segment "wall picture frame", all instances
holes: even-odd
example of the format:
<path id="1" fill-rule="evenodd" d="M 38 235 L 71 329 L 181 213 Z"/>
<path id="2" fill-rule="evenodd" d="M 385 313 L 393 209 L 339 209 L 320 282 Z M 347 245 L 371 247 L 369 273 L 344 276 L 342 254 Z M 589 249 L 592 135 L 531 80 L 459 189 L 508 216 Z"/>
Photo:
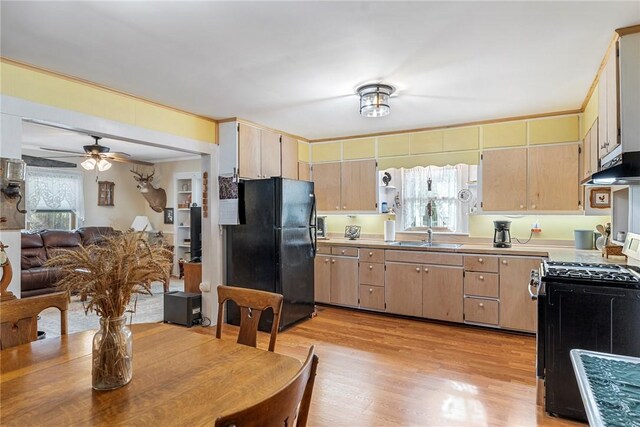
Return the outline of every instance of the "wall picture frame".
<path id="1" fill-rule="evenodd" d="M 599 187 L 595 188 L 590 188 L 590 207 L 597 209 L 607 209 L 611 207 L 611 189 L 608 187 Z"/>
<path id="2" fill-rule="evenodd" d="M 97 206 L 114 206 L 114 201 L 115 183 L 108 181 L 98 181 L 98 201 Z"/>
<path id="3" fill-rule="evenodd" d="M 164 224 L 174 224 L 174 208 L 164 208 L 163 215 L 164 213 Z"/>

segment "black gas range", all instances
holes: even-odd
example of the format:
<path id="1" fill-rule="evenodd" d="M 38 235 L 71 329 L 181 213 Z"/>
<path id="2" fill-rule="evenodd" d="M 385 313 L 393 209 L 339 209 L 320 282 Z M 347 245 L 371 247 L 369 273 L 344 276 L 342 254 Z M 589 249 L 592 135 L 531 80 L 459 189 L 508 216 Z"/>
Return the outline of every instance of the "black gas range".
<path id="1" fill-rule="evenodd" d="M 571 362 L 569 352 L 574 348 L 640 357 L 640 268 L 614 264 L 543 261 L 539 271 L 533 271 L 530 286 L 531 297 L 538 300 L 537 375 L 545 383 L 545 410 L 550 413 L 586 421 L 586 415 Z"/>

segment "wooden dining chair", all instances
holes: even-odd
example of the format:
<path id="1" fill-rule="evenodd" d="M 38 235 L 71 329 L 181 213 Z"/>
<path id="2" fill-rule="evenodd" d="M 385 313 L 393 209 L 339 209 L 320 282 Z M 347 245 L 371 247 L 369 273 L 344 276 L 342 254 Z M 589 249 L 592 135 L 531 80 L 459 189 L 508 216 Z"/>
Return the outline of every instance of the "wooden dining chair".
<path id="1" fill-rule="evenodd" d="M 257 334 L 259 322 L 263 311 L 269 308 L 273 309 L 273 320 L 268 351 L 274 351 L 283 302 L 283 296 L 279 294 L 256 290 L 236 287 L 220 285 L 217 289 L 219 306 L 216 329 L 216 337 L 221 338 L 223 318 L 224 303 L 229 300 L 234 302 L 240 309 L 240 328 L 237 343 L 255 347 L 257 346 Z"/>
<path id="2" fill-rule="evenodd" d="M 314 346 L 312 346 L 305 362 L 294 378 L 274 394 L 250 407 L 241 410 L 218 418 L 215 423 L 215 427 L 294 427 L 306 427 L 318 362 L 318 356 L 314 354 Z"/>
<path id="3" fill-rule="evenodd" d="M 69 303 L 68 292 L 58 292 L 56 293 L 42 295 L 20 299 L 15 299 L 8 301 L 4 301 L 0 303 L 0 349 L 8 348 L 37 340 L 37 316 L 44 310 L 51 307 L 55 307 L 60 310 L 61 328 L 61 335 L 67 335 L 67 315 Z"/>

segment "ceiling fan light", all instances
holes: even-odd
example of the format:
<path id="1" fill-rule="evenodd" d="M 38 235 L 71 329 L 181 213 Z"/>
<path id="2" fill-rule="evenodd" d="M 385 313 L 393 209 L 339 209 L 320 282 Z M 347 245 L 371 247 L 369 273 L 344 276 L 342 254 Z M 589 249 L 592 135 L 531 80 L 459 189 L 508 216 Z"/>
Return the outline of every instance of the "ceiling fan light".
<path id="1" fill-rule="evenodd" d="M 81 163 L 81 166 L 86 170 L 94 170 L 96 166 L 97 163 L 95 159 L 91 158 L 89 158 L 87 159 Z"/>
<path id="2" fill-rule="evenodd" d="M 390 112 L 389 97 L 396 91 L 392 86 L 384 84 L 370 84 L 362 86 L 357 89 L 357 92 L 360 96 L 360 114 L 365 117 L 382 117 L 388 115 Z"/>
<path id="3" fill-rule="evenodd" d="M 112 165 L 108 160 L 104 159 L 100 159 L 97 163 L 98 170 L 101 171 L 106 171 L 110 169 Z"/>

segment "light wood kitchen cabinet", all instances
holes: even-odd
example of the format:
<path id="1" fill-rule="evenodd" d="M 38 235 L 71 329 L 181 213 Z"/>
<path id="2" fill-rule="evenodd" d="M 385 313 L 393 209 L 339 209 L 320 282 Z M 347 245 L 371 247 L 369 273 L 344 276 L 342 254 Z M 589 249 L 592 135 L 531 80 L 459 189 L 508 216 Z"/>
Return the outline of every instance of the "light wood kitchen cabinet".
<path id="1" fill-rule="evenodd" d="M 336 162 L 332 163 L 321 163 L 313 165 L 313 178 L 318 211 L 335 211 L 340 210 L 341 163 Z"/>
<path id="2" fill-rule="evenodd" d="M 528 163 L 528 209 L 541 211 L 554 210 L 576 210 L 580 208 L 579 201 L 579 146 L 575 144 L 565 145 L 537 146 L 529 148 Z"/>
<path id="3" fill-rule="evenodd" d="M 342 258 L 331 256 L 331 276 L 330 295 L 332 304 L 351 306 L 355 307 L 358 306 L 358 262 L 357 258 Z"/>
<path id="4" fill-rule="evenodd" d="M 281 143 L 280 141 L 281 135 L 272 131 L 262 129 L 261 132 L 261 178 L 268 178 L 277 176 L 281 176 Z"/>
<path id="5" fill-rule="evenodd" d="M 537 258 L 513 257 L 502 257 L 500 260 L 500 311 L 499 322 L 500 326 L 504 328 L 520 330 L 530 332 L 535 332 L 537 325 L 537 303 L 531 299 L 528 288 L 531 270 L 539 270 L 541 259 Z"/>
<path id="6" fill-rule="evenodd" d="M 341 166 L 341 198 L 342 210 L 353 211 L 375 211 L 377 207 L 377 193 L 376 162 L 373 158 L 369 160 L 353 161 L 343 162 Z"/>
<path id="7" fill-rule="evenodd" d="M 619 126 L 618 101 L 618 78 L 616 46 L 610 52 L 605 66 L 600 76 L 598 87 L 598 117 L 599 121 L 598 132 L 598 148 L 599 158 L 603 157 L 617 147 L 619 140 L 618 132 Z"/>
<path id="8" fill-rule="evenodd" d="M 527 148 L 516 148 L 514 149 L 503 149 L 486 151 L 482 153 L 482 209 L 486 211 L 517 211 L 526 209 L 527 179 Z"/>
<path id="9" fill-rule="evenodd" d="M 281 155 L 282 159 L 281 166 L 281 173 L 283 178 L 299 179 L 298 162 L 298 141 L 290 136 L 282 135 L 281 142 Z"/>
<path id="10" fill-rule="evenodd" d="M 359 293 L 360 307 L 362 308 L 378 310 L 385 310 L 385 288 L 380 286 L 364 285 L 360 285 L 359 289 Z"/>
<path id="11" fill-rule="evenodd" d="M 311 177 L 310 166 L 308 163 L 302 162 L 298 162 L 298 179 L 300 180 L 307 181 L 311 181 Z"/>
<path id="12" fill-rule="evenodd" d="M 312 172 L 318 206 L 318 211 L 370 211 L 375 212 L 377 208 L 377 195 L 376 160 L 370 160 L 324 163 L 313 164 Z"/>
<path id="13" fill-rule="evenodd" d="M 384 286 L 384 264 L 376 263 L 367 263 L 360 260 L 359 271 L 359 280 L 361 285 Z"/>
<path id="14" fill-rule="evenodd" d="M 331 256 L 316 256 L 314 263 L 314 293 L 316 302 L 325 303 L 331 303 Z"/>
<path id="15" fill-rule="evenodd" d="M 490 325 L 498 325 L 499 319 L 499 307 L 503 304 L 500 302 L 495 300 L 470 297 L 464 297 L 464 317 L 465 321 L 473 323 L 480 323 Z"/>
<path id="16" fill-rule="evenodd" d="M 422 266 L 423 272 L 423 286 L 422 317 L 455 322 L 463 322 L 463 268 L 457 268 L 426 265 Z"/>
<path id="17" fill-rule="evenodd" d="M 422 266 L 418 264 L 407 264 L 391 263 L 387 262 L 385 274 L 385 291 L 386 311 L 390 313 L 420 317 L 422 314 Z"/>
<path id="18" fill-rule="evenodd" d="M 598 171 L 598 160 L 599 156 L 598 143 L 598 120 L 596 120 L 585 136 L 583 141 L 581 162 L 582 164 L 582 180 L 589 180 L 593 174 Z"/>
<path id="19" fill-rule="evenodd" d="M 261 159 L 260 155 L 261 151 L 261 130 L 257 128 L 240 123 L 238 126 L 238 173 L 241 178 L 252 179 L 256 179 L 261 178 Z"/>

